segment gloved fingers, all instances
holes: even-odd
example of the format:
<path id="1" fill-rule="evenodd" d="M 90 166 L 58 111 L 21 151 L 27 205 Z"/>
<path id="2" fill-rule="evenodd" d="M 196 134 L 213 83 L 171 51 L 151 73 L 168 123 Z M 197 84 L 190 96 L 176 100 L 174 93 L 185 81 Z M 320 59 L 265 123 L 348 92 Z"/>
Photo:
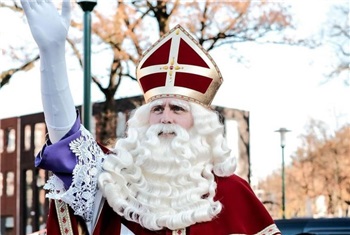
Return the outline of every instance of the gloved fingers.
<path id="1" fill-rule="evenodd" d="M 24 10 L 24 11 L 28 11 L 30 7 L 30 2 L 29 4 L 28 0 L 22 0 L 20 1 L 22 6 Z"/>
<path id="2" fill-rule="evenodd" d="M 64 21 L 64 24 L 67 26 L 71 25 L 70 24 L 70 0 L 63 0 L 62 7 L 62 11 L 61 15 Z"/>
<path id="3" fill-rule="evenodd" d="M 22 0 L 20 1 L 23 9 L 27 17 L 30 17 L 32 9 L 34 6 L 34 2 L 31 0 Z"/>
<path id="4" fill-rule="evenodd" d="M 69 0 L 64 0 L 64 6 L 62 6 L 62 15 L 60 15 L 57 9 L 52 0 L 21 0 L 22 5 L 28 20 L 28 23 L 32 33 L 34 39 L 41 50 L 41 51 L 46 50 L 50 48 L 57 48 L 59 46 L 64 48 L 65 41 L 68 31 L 70 24 L 70 11 Z"/>
<path id="5" fill-rule="evenodd" d="M 23 8 L 25 12 L 29 12 L 27 11 L 34 9 L 39 5 L 37 4 L 42 4 L 44 1 L 47 2 L 47 0 L 22 0 L 20 1 Z"/>
<path id="6" fill-rule="evenodd" d="M 51 6 L 51 9 L 55 10 L 55 6 L 53 4 L 51 0 L 20 0 L 22 6 L 25 13 L 27 17 L 33 17 L 34 14 L 39 13 L 37 14 L 42 14 L 41 11 L 47 12 L 47 11 Z"/>

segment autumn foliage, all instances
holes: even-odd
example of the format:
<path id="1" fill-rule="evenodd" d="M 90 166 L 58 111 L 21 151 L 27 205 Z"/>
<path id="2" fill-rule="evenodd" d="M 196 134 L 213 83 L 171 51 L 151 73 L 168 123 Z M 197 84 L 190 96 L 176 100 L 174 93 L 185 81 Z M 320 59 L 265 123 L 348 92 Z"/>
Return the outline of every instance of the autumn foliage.
<path id="1" fill-rule="evenodd" d="M 348 124 L 340 128 L 332 134 L 327 133 L 327 129 L 324 123 L 312 120 L 309 125 L 304 135 L 300 136 L 302 143 L 293 155 L 291 164 L 286 167 L 285 179 L 286 197 L 286 218 L 299 217 L 339 217 L 350 216 L 350 130 L 350 125 Z M 275 218 L 281 218 L 281 175 L 277 171 L 259 183 L 264 193 L 263 199 L 267 208 Z"/>

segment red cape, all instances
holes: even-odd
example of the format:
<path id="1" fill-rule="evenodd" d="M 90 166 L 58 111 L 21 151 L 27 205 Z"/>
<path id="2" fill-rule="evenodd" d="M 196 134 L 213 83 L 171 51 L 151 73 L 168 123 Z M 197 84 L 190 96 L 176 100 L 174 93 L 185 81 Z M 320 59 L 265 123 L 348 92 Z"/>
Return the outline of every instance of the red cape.
<path id="1" fill-rule="evenodd" d="M 215 235 L 244 234 L 262 234 L 267 235 L 280 234 L 271 217 L 263 205 L 256 196 L 247 182 L 238 176 L 234 175 L 229 177 L 217 177 L 217 193 L 214 200 L 219 200 L 223 204 L 223 209 L 216 218 L 208 222 L 198 223 L 186 228 L 186 235 L 204 235 L 202 234 Z M 97 224 L 92 235 L 120 235 L 121 223 L 130 229 L 136 235 L 169 235 L 173 232 L 167 228 L 160 231 L 151 231 L 142 227 L 138 224 L 133 222 L 127 221 L 114 212 L 106 202 L 101 213 Z M 58 220 L 54 203 L 51 203 L 49 215 L 47 223 L 47 235 L 58 235 L 60 230 Z M 72 227 L 74 235 L 78 235 L 80 230 L 84 230 L 85 225 L 80 217 L 74 216 L 73 211 L 69 208 Z"/>

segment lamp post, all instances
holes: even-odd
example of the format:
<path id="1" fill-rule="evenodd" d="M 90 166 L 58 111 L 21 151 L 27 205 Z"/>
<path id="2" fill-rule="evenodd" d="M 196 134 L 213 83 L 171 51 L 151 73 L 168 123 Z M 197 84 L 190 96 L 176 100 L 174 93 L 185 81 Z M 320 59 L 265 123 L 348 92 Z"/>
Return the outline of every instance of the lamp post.
<path id="1" fill-rule="evenodd" d="M 84 57 L 83 61 L 84 71 L 84 92 L 83 113 L 83 123 L 86 129 L 90 130 L 92 112 L 91 103 L 91 12 L 97 4 L 97 0 L 77 0 L 77 2 L 81 7 L 84 12 Z"/>
<path id="2" fill-rule="evenodd" d="M 285 134 L 288 132 L 290 132 L 291 131 L 285 128 L 281 128 L 275 131 L 280 133 L 280 144 L 282 151 L 282 218 L 285 219 L 285 170 L 284 153 L 284 148 L 286 144 L 285 138 Z"/>

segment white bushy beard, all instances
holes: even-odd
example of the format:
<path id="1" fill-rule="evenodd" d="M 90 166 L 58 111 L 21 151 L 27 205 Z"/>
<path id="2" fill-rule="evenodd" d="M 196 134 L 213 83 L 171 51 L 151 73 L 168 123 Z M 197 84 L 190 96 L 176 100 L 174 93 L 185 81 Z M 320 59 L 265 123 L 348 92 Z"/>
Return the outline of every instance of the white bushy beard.
<path id="1" fill-rule="evenodd" d="M 171 124 L 158 124 L 151 126 L 143 136 L 139 136 L 138 141 L 123 141 L 117 146 L 118 156 L 109 154 L 104 163 L 105 172 L 100 175 L 99 180 L 100 187 L 109 204 L 115 212 L 129 220 L 136 222 L 151 230 L 159 230 L 165 227 L 172 230 L 184 228 L 198 222 L 209 221 L 221 211 L 221 202 L 214 202 L 216 184 L 212 173 L 213 167 L 211 161 L 209 145 L 203 145 L 199 136 L 194 136 L 192 131 L 188 132 L 179 126 Z M 157 136 L 161 133 L 177 133 L 174 137 Z"/>

